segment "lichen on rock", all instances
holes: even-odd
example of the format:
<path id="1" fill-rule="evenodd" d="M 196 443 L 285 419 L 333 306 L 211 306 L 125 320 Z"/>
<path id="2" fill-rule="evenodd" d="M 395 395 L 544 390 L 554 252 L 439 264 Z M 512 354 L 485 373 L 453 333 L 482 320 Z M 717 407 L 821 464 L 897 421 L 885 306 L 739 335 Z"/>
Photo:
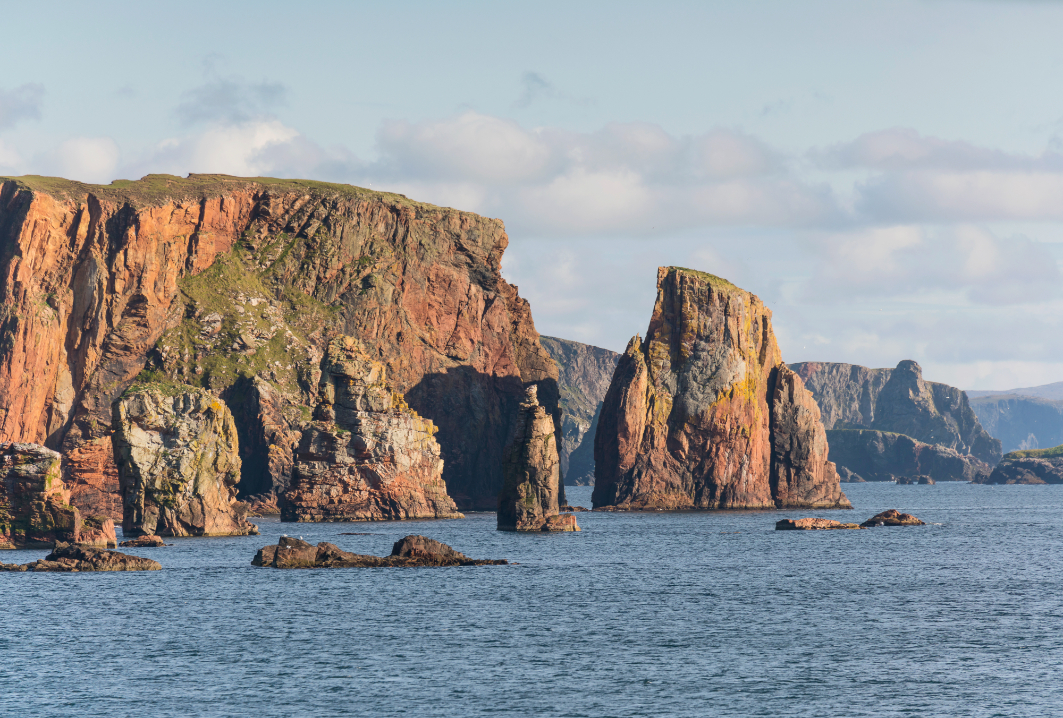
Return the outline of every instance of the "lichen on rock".
<path id="1" fill-rule="evenodd" d="M 167 387 L 145 386 L 133 388 L 115 403 L 113 409 L 113 444 L 120 480 L 124 508 L 123 529 L 126 536 L 150 534 L 162 536 L 217 536 L 258 534 L 257 526 L 246 521 L 246 505 L 236 499 L 240 468 L 237 434 L 232 415 L 222 400 L 205 390 L 187 386 Z"/>
<path id="2" fill-rule="evenodd" d="M 291 486 L 280 499 L 282 521 L 333 521 L 462 518 L 442 479 L 443 462 L 434 424 L 418 415 L 386 381 L 385 366 L 370 356 L 356 338 L 341 335 L 330 342 L 322 362 L 317 404 L 313 415 L 315 420 L 305 427 L 296 450 Z"/>
<path id="3" fill-rule="evenodd" d="M 504 452 L 503 483 L 497 514 L 497 529 L 510 531 L 580 531 L 575 519 L 571 514 L 559 515 L 560 473 L 555 428 L 552 418 L 538 402 L 536 386 L 532 385 L 526 389 L 525 399 L 520 405 L 514 436 Z"/>

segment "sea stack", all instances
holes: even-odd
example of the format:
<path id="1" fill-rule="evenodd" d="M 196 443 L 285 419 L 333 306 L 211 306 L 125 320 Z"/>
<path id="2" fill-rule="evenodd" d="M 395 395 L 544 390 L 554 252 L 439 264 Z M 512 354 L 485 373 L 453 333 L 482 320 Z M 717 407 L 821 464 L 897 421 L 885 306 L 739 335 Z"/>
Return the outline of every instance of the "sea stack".
<path id="1" fill-rule="evenodd" d="M 385 366 L 371 357 L 354 337 L 340 336 L 330 342 L 322 362 L 315 421 L 305 428 L 297 448 L 291 486 L 281 499 L 282 521 L 336 521 L 462 518 L 445 487 L 440 446 L 433 437 L 437 430 L 432 422 L 419 416 L 385 380 Z"/>
<path id="2" fill-rule="evenodd" d="M 645 340 L 635 336 L 620 359 L 603 403 L 595 440 L 595 487 L 592 497 L 595 508 L 630 509 L 729 509 L 802 507 L 817 508 L 851 508 L 829 457 L 826 436 L 815 401 L 800 378 L 785 367 L 771 327 L 771 313 L 757 297 L 718 277 L 686 268 L 659 268 L 657 298 Z"/>
<path id="3" fill-rule="evenodd" d="M 559 515 L 560 470 L 553 418 L 538 401 L 536 385 L 532 385 L 526 388 L 525 400 L 520 404 L 515 434 L 505 451 L 503 465 L 503 486 L 499 498 L 497 517 L 497 529 L 509 531 L 580 531 L 573 514 Z"/>
<path id="4" fill-rule="evenodd" d="M 223 402 L 208 391 L 188 386 L 139 388 L 135 386 L 113 406 L 114 449 L 123 499 L 123 530 L 126 537 L 152 534 L 162 536 L 221 536 L 258 534 L 257 526 L 246 521 L 247 506 L 235 499 L 241 466 L 236 429 L 231 412 Z"/>

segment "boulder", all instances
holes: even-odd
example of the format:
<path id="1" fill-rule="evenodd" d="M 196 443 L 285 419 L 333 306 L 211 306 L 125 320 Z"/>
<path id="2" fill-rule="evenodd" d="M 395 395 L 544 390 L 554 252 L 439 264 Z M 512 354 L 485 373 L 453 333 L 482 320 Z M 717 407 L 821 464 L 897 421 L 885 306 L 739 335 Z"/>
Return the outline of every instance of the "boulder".
<path id="1" fill-rule="evenodd" d="M 444 465 L 434 423 L 419 416 L 385 380 L 385 367 L 370 356 L 355 338 L 343 336 L 333 339 L 322 362 L 318 402 L 313 421 L 304 430 L 296 452 L 291 486 L 280 501 L 281 521 L 335 521 L 464 518 L 447 492 L 442 476 Z"/>
<path id="2" fill-rule="evenodd" d="M 52 572 L 124 571 L 161 570 L 161 565 L 154 560 L 81 545 L 58 542 L 54 550 L 43 559 L 23 565 L 0 564 L 0 570 L 15 571 Z"/>
<path id="3" fill-rule="evenodd" d="M 863 527 L 855 523 L 844 523 L 834 520 L 818 518 L 803 518 L 801 519 L 784 519 L 776 522 L 775 530 L 827 530 L 850 529 L 859 529 Z"/>
<path id="4" fill-rule="evenodd" d="M 658 295 L 644 342 L 636 335 L 620 358 L 601 409 L 595 443 L 595 486 L 592 498 L 595 508 L 630 509 L 726 509 L 794 507 L 849 508 L 850 504 L 841 490 L 814 400 L 799 378 L 784 366 L 771 326 L 771 313 L 757 297 L 712 274 L 669 266 L 658 271 Z"/>
<path id="5" fill-rule="evenodd" d="M 866 528 L 886 526 L 911 526 L 926 525 L 923 521 L 907 513 L 902 513 L 895 509 L 891 509 L 877 514 L 860 525 L 861 527 Z"/>
<path id="6" fill-rule="evenodd" d="M 113 410 L 114 451 L 120 478 L 124 508 L 123 531 L 128 538 L 147 534 L 163 536 L 225 536 L 258 534 L 257 526 L 246 521 L 246 505 L 236 499 L 240 470 L 237 435 L 232 416 L 223 402 L 208 391 L 188 386 L 135 386 L 115 403 Z"/>
<path id="7" fill-rule="evenodd" d="M 278 568 L 352 568 L 375 567 L 428 567 L 494 565 L 506 565 L 506 560 L 478 560 L 470 559 L 445 544 L 423 536 L 410 535 L 396 542 L 390 556 L 384 557 L 356 554 L 343 551 L 331 543 L 321 542 L 315 546 L 301 539 L 290 537 L 282 537 L 277 545 L 264 547 L 257 552 L 251 565 Z"/>
<path id="8" fill-rule="evenodd" d="M 594 438 L 601 406 L 620 355 L 610 350 L 573 341 L 541 335 L 540 342 L 557 364 L 559 372 L 560 405 L 562 412 L 561 430 L 558 450 L 561 474 L 566 485 L 594 485 Z"/>
<path id="9" fill-rule="evenodd" d="M 881 431 L 853 429 L 839 430 L 826 431 L 831 450 L 831 456 L 838 464 L 868 481 L 896 481 L 898 476 L 930 475 L 937 481 L 978 481 L 991 473 L 992 467 L 973 456 L 944 446 L 923 443 L 903 434 Z"/>
<path id="10" fill-rule="evenodd" d="M 514 438 L 506 448 L 503 469 L 503 484 L 497 511 L 497 529 L 510 531 L 579 531 L 574 515 L 559 516 L 560 475 L 554 424 L 551 417 L 537 400 L 537 386 L 531 385 L 526 390 L 525 401 L 520 405 Z"/>

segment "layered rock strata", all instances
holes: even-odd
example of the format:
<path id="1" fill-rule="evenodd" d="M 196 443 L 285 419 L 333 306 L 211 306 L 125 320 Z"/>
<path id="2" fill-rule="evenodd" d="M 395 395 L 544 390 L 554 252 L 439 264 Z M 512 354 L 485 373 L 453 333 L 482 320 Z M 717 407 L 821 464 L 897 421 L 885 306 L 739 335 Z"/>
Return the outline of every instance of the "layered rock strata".
<path id="1" fill-rule="evenodd" d="M 315 420 L 304 429 L 296 452 L 291 486 L 280 500 L 282 521 L 334 521 L 462 518 L 442 479 L 444 463 L 433 423 L 420 417 L 387 382 L 385 366 L 372 358 L 355 338 L 343 336 L 330 342 L 322 364 Z"/>
<path id="2" fill-rule="evenodd" d="M 58 453 L 37 444 L 1 442 L 0 447 L 0 548 L 51 546 L 58 542 L 81 543 L 105 548 L 116 546 L 116 538 L 113 522 L 109 517 L 93 516 L 83 517 L 77 508 L 69 504 L 70 493 L 61 478 L 61 458 Z"/>
<path id="3" fill-rule="evenodd" d="M 559 450 L 560 468 L 566 485 L 594 485 L 594 460 L 593 445 L 601 406 L 620 355 L 613 351 L 569 340 L 543 336 L 539 340 L 557 364 L 559 371 L 559 387 L 562 416 Z"/>
<path id="4" fill-rule="evenodd" d="M 948 385 L 923 380 L 920 366 L 912 360 L 903 360 L 893 369 L 873 369 L 849 364 L 810 362 L 790 365 L 816 397 L 827 429 L 868 429 L 906 435 L 922 443 L 944 447 L 992 466 L 1001 459 L 1001 444 L 984 429 L 964 392 Z"/>
<path id="5" fill-rule="evenodd" d="M 343 551 L 331 543 L 322 542 L 314 546 L 303 540 L 290 537 L 282 537 L 277 545 L 261 548 L 252 561 L 252 565 L 285 569 L 300 568 L 444 567 L 449 566 L 505 565 L 507 560 L 479 560 L 471 559 L 443 543 L 421 536 L 412 535 L 395 542 L 391 555 L 384 557 L 356 554 Z"/>
<path id="6" fill-rule="evenodd" d="M 246 520 L 247 506 L 235 498 L 241 470 L 237 434 L 232 415 L 223 402 L 208 391 L 188 386 L 172 386 L 166 389 L 150 385 L 146 387 L 135 386 L 113 405 L 114 433 L 112 437 L 124 506 L 123 533 L 131 538 L 141 535 L 178 536 L 218 536 L 258 534 L 257 528 Z"/>
<path id="7" fill-rule="evenodd" d="M 783 366 L 771 325 L 771 313 L 757 297 L 717 277 L 692 270 L 673 267 L 659 269 L 657 299 L 644 342 L 635 336 L 619 361 L 603 404 L 595 440 L 596 481 L 592 499 L 596 508 L 653 509 L 722 509 L 790 507 L 849 508 L 849 502 L 841 491 L 816 404 L 799 377 Z"/>
<path id="8" fill-rule="evenodd" d="M 538 384 L 541 401 L 560 429 L 556 365 L 540 344 L 527 302 L 501 276 L 500 261 L 508 240 L 501 221 L 412 201 L 402 196 L 316 182 L 191 175 L 187 179 L 152 174 L 137 182 L 120 181 L 105 187 L 37 176 L 5 180 L 0 185 L 0 439 L 42 443 L 69 455 L 111 433 L 111 405 L 135 379 L 196 385 L 217 393 L 233 408 L 241 441 L 244 494 L 282 493 L 290 480 L 293 450 L 316 391 L 318 364 L 333 331 L 359 336 L 415 410 L 439 427 L 448 492 L 464 507 L 493 510 L 501 483 L 502 452 L 526 383 Z M 73 458 L 69 463 L 70 482 L 105 490 L 109 473 L 92 460 L 83 471 Z M 101 506 L 99 495 L 86 491 L 86 502 L 95 510 Z"/>
<path id="9" fill-rule="evenodd" d="M 510 531 L 580 531 L 572 514 L 559 515 L 560 474 L 554 423 L 551 417 L 538 402 L 536 386 L 527 388 L 525 400 L 521 405 L 513 440 L 506 449 L 503 468 L 503 485 L 498 500 L 497 529 Z"/>
<path id="10" fill-rule="evenodd" d="M 992 472 L 992 467 L 970 455 L 965 455 L 943 446 L 923 443 L 903 434 L 869 430 L 833 430 L 827 432 L 832 459 L 849 471 L 849 480 L 880 481 L 896 481 L 899 477 L 927 475 L 938 481 L 978 481 Z"/>
<path id="11" fill-rule="evenodd" d="M 124 571 L 161 570 L 161 565 L 154 560 L 77 544 L 66 544 L 60 542 L 50 554 L 44 558 L 27 564 L 0 564 L 0 571 L 61 572 Z"/>

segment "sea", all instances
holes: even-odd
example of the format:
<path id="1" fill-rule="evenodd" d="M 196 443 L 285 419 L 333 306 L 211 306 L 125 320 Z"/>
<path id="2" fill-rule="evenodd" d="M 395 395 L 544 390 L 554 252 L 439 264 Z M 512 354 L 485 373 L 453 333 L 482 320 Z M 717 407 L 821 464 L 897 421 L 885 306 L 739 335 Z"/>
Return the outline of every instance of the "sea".
<path id="1" fill-rule="evenodd" d="M 400 716 L 466 718 L 473 716 L 1063 716 L 1063 486 L 984 486 L 955 483 L 920 486 L 845 484 L 853 511 L 579 513 L 580 534 L 531 535 L 497 532 L 494 513 L 471 513 L 463 520 L 366 523 L 287 524 L 260 518 L 261 537 L 171 539 L 172 547 L 123 550 L 160 561 L 159 572 L 60 574 L 0 573 L 0 716 Z M 348 551 L 385 555 L 402 536 L 422 533 L 476 558 L 509 559 L 509 566 L 447 568 L 278 570 L 251 566 L 256 550 L 284 534 L 333 543 Z M 917 515 L 928 526 L 828 532 L 773 531 L 776 520 L 814 515 L 859 522 L 891 507 Z M 0 561 L 24 563 L 45 556 L 46 550 L 0 552 Z M 567 487 L 571 504 L 590 506 L 590 488 Z"/>

